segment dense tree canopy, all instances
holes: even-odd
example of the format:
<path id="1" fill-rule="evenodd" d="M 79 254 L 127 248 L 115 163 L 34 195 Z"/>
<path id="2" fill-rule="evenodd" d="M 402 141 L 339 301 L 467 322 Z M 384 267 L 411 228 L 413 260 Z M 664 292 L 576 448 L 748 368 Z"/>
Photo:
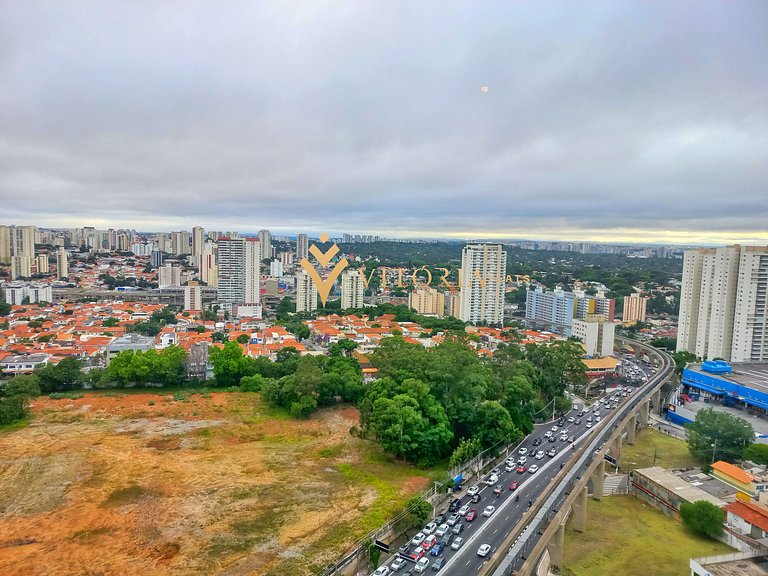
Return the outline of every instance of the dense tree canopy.
<path id="1" fill-rule="evenodd" d="M 691 530 L 697 533 L 714 538 L 721 534 L 725 517 L 724 511 L 716 505 L 710 502 L 703 500 L 699 500 L 691 503 L 685 502 L 680 505 L 680 514 L 684 524 Z"/>
<path id="2" fill-rule="evenodd" d="M 697 412 L 694 423 L 686 425 L 687 441 L 691 453 L 708 461 L 724 460 L 734 462 L 740 459 L 745 448 L 754 442 L 754 431 L 752 425 L 743 419 L 724 412 L 717 411 L 712 408 L 706 408 Z"/>
<path id="3" fill-rule="evenodd" d="M 768 465 L 768 445 L 754 443 L 747 446 L 744 450 L 743 455 L 743 459 L 748 460 L 760 465 Z"/>
<path id="4" fill-rule="evenodd" d="M 30 399 L 40 394 L 39 382 L 36 375 L 21 375 L 13 378 L 0 386 L 0 425 L 9 424 L 21 419 L 25 416 Z"/>
<path id="5" fill-rule="evenodd" d="M 165 386 L 180 385 L 185 381 L 185 369 L 187 354 L 185 350 L 176 346 L 170 346 L 161 350 L 150 349 L 146 352 L 142 351 L 126 350 L 119 353 L 109 364 L 103 377 L 103 383 L 114 384 L 119 387 L 129 385 L 144 385 L 149 384 Z"/>
<path id="6" fill-rule="evenodd" d="M 37 376 L 40 388 L 43 393 L 80 388 L 82 384 L 82 378 L 81 369 L 83 365 L 82 361 L 73 357 L 69 357 L 62 360 L 57 364 L 44 364 L 35 369 L 35 375 Z"/>

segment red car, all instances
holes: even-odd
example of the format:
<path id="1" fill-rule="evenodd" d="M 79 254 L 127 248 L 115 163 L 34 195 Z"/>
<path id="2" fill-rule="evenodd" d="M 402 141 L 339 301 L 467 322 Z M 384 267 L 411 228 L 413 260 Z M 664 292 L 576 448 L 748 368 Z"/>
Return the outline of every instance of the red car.
<path id="1" fill-rule="evenodd" d="M 425 556 L 426 552 L 421 546 L 417 546 L 419 547 L 414 548 L 412 552 L 408 554 L 408 557 L 412 559 L 414 562 L 419 560 L 420 559 L 424 556 Z"/>
<path id="2" fill-rule="evenodd" d="M 519 483 L 517 482 L 512 482 L 509 486 L 509 490 L 512 491 L 516 490 L 519 486 Z"/>
<path id="3" fill-rule="evenodd" d="M 477 516 L 477 510 L 475 509 L 470 509 L 468 513 L 466 514 L 465 519 L 470 522 L 474 520 Z"/>
<path id="4" fill-rule="evenodd" d="M 523 465 L 519 465 L 516 470 L 518 474 L 522 474 L 526 472 L 527 471 L 527 467 Z"/>

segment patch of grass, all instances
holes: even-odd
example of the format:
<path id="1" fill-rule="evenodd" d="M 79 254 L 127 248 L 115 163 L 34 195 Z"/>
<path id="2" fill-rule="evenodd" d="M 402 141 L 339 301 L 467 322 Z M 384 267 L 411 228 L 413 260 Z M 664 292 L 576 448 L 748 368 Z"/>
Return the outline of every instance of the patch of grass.
<path id="1" fill-rule="evenodd" d="M 30 424 L 31 420 L 30 416 L 25 416 L 25 417 L 10 423 L 0 425 L 0 433 L 13 432 L 24 428 Z"/>
<path id="2" fill-rule="evenodd" d="M 210 437 L 211 435 L 211 430 L 208 428 L 201 428 L 196 430 L 196 434 L 199 436 L 206 437 Z"/>
<path id="3" fill-rule="evenodd" d="M 69 399 L 74 400 L 79 399 L 84 397 L 84 394 L 80 392 L 54 392 L 47 395 L 52 399 Z"/>
<path id="4" fill-rule="evenodd" d="M 679 468 L 691 468 L 706 464 L 691 454 L 685 441 L 652 429 L 644 429 L 636 435 L 636 441 L 634 445 L 624 444 L 621 451 L 620 467 L 623 471 L 654 466 L 655 465 L 670 469 Z"/>
<path id="5" fill-rule="evenodd" d="M 599 501 L 589 500 L 587 529 L 585 533 L 576 533 L 570 525 L 566 529 L 565 563 L 564 575 L 569 576 L 590 576 L 598 574 L 620 574 L 624 576 L 675 576 L 689 573 L 688 563 L 691 557 L 709 556 L 734 552 L 731 548 L 717 541 L 692 535 L 680 522 L 649 506 L 632 496 L 612 496 Z"/>
<path id="6" fill-rule="evenodd" d="M 106 527 L 95 528 L 97 529 L 88 530 L 84 530 L 76 531 L 72 536 L 73 539 L 80 539 L 82 540 L 92 538 L 101 535 L 109 534 L 113 531 L 112 528 Z"/>
<path id="7" fill-rule="evenodd" d="M 152 494 L 152 491 L 135 484 L 133 484 L 123 488 L 118 489 L 112 492 L 102 504 L 103 507 L 128 505 L 136 503 L 143 497 Z"/>
<path id="8" fill-rule="evenodd" d="M 334 458 L 339 456 L 343 453 L 344 449 L 344 444 L 338 444 L 333 446 L 322 448 L 317 451 L 317 456 L 321 458 Z"/>

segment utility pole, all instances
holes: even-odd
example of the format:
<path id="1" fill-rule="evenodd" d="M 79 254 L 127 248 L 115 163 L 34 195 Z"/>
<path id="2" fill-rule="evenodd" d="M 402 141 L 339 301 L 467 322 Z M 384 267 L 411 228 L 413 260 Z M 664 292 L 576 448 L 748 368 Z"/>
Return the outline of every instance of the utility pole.
<path id="1" fill-rule="evenodd" d="M 713 452 L 712 459 L 712 463 L 714 463 L 715 459 L 716 452 L 717 438 L 715 438 L 713 445 Z"/>

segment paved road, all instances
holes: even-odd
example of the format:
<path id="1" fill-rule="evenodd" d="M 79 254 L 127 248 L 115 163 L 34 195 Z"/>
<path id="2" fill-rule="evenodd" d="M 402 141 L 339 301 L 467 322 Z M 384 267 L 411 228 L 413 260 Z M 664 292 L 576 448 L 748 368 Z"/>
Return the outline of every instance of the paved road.
<path id="1" fill-rule="evenodd" d="M 503 460 L 499 466 L 500 474 L 497 484 L 502 484 L 506 490 L 498 497 L 493 492 L 494 485 L 479 483 L 481 499 L 478 504 L 471 504 L 466 492 L 461 494 L 462 504 L 468 504 L 481 513 L 486 506 L 494 506 L 497 510 L 489 517 L 480 516 L 472 522 L 463 521 L 464 529 L 460 536 L 465 540 L 458 552 L 446 547 L 440 556 L 445 558 L 445 564 L 440 574 L 465 575 L 475 575 L 486 561 L 496 552 L 501 544 L 518 523 L 529 514 L 529 502 L 535 500 L 554 476 L 559 472 L 561 465 L 569 465 L 568 461 L 576 451 L 571 446 L 577 447 L 583 442 L 588 440 L 598 425 L 587 429 L 588 419 L 594 420 L 594 412 L 590 410 L 581 417 L 577 416 L 584 406 L 578 401 L 577 408 L 564 415 L 565 421 L 556 433 L 556 441 L 550 443 L 544 435 L 554 423 L 539 424 L 520 446 L 526 448 L 528 453 L 525 465 L 537 464 L 541 467 L 535 474 L 504 471 Z M 548 451 L 552 447 L 558 451 L 554 457 L 545 456 L 539 461 L 532 455 L 539 450 Z M 491 545 L 491 551 L 486 558 L 479 557 L 476 552 L 481 544 Z M 559 439 L 563 429 L 568 430 L 568 435 L 576 437 L 573 444 Z M 600 416 L 604 417 L 614 411 L 600 407 Z M 404 574 L 415 567 L 410 562 L 399 573 Z M 509 490 L 511 482 L 518 482 L 519 486 L 514 492 Z M 581 420 L 580 424 L 568 422 L 569 418 Z M 619 396 L 622 403 L 631 397 L 631 392 L 627 397 Z M 534 439 L 543 440 L 539 446 L 534 445 Z M 613 396 L 615 391 L 610 389 L 605 396 Z M 429 555 L 430 564 L 437 558 Z M 427 573 L 433 573 L 430 565 Z"/>

